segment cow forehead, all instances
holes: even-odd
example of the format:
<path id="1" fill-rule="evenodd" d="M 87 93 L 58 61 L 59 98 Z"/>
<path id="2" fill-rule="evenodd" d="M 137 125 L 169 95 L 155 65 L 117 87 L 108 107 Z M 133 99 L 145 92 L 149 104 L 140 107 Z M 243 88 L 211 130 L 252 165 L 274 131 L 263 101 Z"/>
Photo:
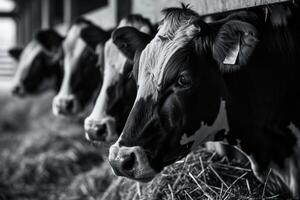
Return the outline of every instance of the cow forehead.
<path id="1" fill-rule="evenodd" d="M 67 34 L 65 40 L 64 39 L 63 45 L 65 53 L 74 54 L 79 51 L 83 51 L 81 50 L 86 46 L 84 41 L 82 40 L 80 36 L 81 30 L 87 26 L 86 24 L 74 24 L 70 29 Z"/>
<path id="2" fill-rule="evenodd" d="M 43 52 L 43 48 L 35 39 L 28 44 L 24 50 L 21 55 L 19 66 L 19 67 L 23 68 L 30 67 L 31 64 L 34 58 L 41 52 Z"/>
<path id="3" fill-rule="evenodd" d="M 117 47 L 113 42 L 111 37 L 105 44 L 104 56 L 105 58 L 105 70 L 107 70 L 109 68 L 114 68 L 119 74 L 123 73 L 126 61 L 127 61 L 127 59 L 123 54 Z M 139 30 L 149 34 L 150 32 L 150 27 L 146 24 L 138 21 L 134 21 L 130 22 L 125 18 L 126 19 L 122 19 L 119 24 L 118 27 L 119 28 L 127 26 L 133 27 Z M 145 28 L 146 27 L 147 27 L 149 28 Z"/>
<path id="4" fill-rule="evenodd" d="M 119 50 L 115 44 L 113 43 L 112 39 L 110 39 L 106 42 L 105 47 L 105 53 L 104 51 L 105 59 L 105 70 L 109 69 L 110 68 L 114 68 L 118 73 L 122 73 L 124 69 L 125 64 L 127 59 L 126 58 Z"/>
<path id="5" fill-rule="evenodd" d="M 154 38 L 146 47 L 143 51 L 140 59 L 139 64 L 138 85 L 140 86 L 146 84 L 153 84 L 152 88 L 153 87 L 159 90 L 162 85 L 164 75 L 166 71 L 166 67 L 168 63 L 172 57 L 178 50 L 182 48 L 190 42 L 195 36 L 199 29 L 193 25 L 188 24 L 182 25 L 174 32 L 170 32 L 171 26 L 169 23 L 163 23 L 158 32 Z"/>
<path id="6" fill-rule="evenodd" d="M 24 76 L 25 78 L 30 70 L 30 67 L 32 67 L 32 63 L 33 61 L 39 53 L 43 52 L 43 48 L 36 40 L 32 40 L 25 48 L 21 55 L 20 60 L 19 64 L 18 62 L 18 67 L 16 73 L 14 77 L 14 82 L 17 83 L 23 79 Z"/>

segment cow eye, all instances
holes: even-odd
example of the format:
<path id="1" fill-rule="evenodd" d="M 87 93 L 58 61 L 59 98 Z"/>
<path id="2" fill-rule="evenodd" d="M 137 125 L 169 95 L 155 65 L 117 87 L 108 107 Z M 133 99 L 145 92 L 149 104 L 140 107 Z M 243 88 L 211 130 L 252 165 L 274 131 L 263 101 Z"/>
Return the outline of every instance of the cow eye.
<path id="1" fill-rule="evenodd" d="M 192 83 L 192 82 L 191 78 L 188 74 L 184 73 L 182 74 L 178 77 L 178 78 L 177 82 L 179 86 L 184 87 L 190 87 Z"/>

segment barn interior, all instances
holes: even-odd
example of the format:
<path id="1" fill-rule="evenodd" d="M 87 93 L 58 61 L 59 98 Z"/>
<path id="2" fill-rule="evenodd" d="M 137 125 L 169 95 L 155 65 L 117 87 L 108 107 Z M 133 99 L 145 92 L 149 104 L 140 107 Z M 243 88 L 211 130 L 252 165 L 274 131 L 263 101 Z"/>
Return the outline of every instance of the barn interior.
<path id="1" fill-rule="evenodd" d="M 18 67 L 18 62 L 9 55 L 9 49 L 17 47 L 24 47 L 34 38 L 38 31 L 48 29 L 53 29 L 63 36 L 67 34 L 69 28 L 78 17 L 83 17 L 105 30 L 109 30 L 115 28 L 122 18 L 130 14 L 140 14 L 150 19 L 153 24 L 160 21 L 162 17 L 161 10 L 166 7 L 179 6 L 181 2 L 187 4 L 207 21 L 223 18 L 232 12 L 239 10 L 247 10 L 260 7 L 267 10 L 274 5 L 291 3 L 291 0 L 255 0 L 251 1 L 235 0 L 141 0 L 0 0 L 0 199 L 49 199 L 72 200 L 87 199 L 120 200 L 143 199 L 147 200 L 178 199 L 276 199 L 283 198 L 279 194 L 270 192 L 265 185 L 256 180 L 249 162 L 241 163 L 235 160 L 230 160 L 215 153 L 202 148 L 190 154 L 185 158 L 166 168 L 159 176 L 149 183 L 140 183 L 124 178 L 116 177 L 111 170 L 107 159 L 108 145 L 89 142 L 85 138 L 83 125 L 85 117 L 91 112 L 93 104 L 78 116 L 71 118 L 57 117 L 52 114 L 52 100 L 55 95 L 55 91 L 48 91 L 40 95 L 29 95 L 21 98 L 12 95 L 11 89 Z"/>

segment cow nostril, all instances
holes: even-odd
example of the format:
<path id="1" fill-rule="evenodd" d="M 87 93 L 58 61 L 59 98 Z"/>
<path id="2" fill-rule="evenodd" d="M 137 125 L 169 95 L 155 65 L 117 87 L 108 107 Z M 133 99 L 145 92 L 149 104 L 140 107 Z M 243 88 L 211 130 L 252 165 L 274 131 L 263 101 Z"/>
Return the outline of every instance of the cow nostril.
<path id="1" fill-rule="evenodd" d="M 133 169 L 134 167 L 135 161 L 136 163 L 136 158 L 134 153 L 132 153 L 127 157 L 125 158 L 121 165 L 121 168 L 126 171 L 129 171 Z"/>
<path id="2" fill-rule="evenodd" d="M 106 125 L 104 124 L 100 125 L 97 127 L 97 136 L 100 137 L 106 133 Z"/>
<path id="3" fill-rule="evenodd" d="M 18 95 L 19 94 L 21 89 L 20 86 L 15 86 L 12 91 L 13 94 Z"/>
<path id="4" fill-rule="evenodd" d="M 73 109 L 74 105 L 74 100 L 68 100 L 66 103 L 66 109 L 67 111 L 71 111 Z"/>
<path id="5" fill-rule="evenodd" d="M 106 129 L 106 124 L 99 124 L 94 127 L 90 127 L 86 128 L 86 131 L 90 139 L 90 140 L 95 141 L 105 141 L 106 139 L 107 133 L 106 135 L 107 131 L 106 133 L 107 127 Z"/>
<path id="6" fill-rule="evenodd" d="M 20 90 L 20 88 L 21 87 L 17 86 L 13 88 L 12 93 L 14 94 L 18 94 Z"/>

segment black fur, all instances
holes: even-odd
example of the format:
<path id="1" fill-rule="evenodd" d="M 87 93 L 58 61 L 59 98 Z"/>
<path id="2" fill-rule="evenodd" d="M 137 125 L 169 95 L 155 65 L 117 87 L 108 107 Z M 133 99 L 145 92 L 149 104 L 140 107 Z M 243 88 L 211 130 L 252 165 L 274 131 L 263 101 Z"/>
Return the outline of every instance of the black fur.
<path id="1" fill-rule="evenodd" d="M 23 48 L 19 47 L 13 47 L 15 48 L 10 48 L 12 49 L 8 50 L 8 54 L 12 57 L 17 61 L 19 61 L 21 55 L 23 50 Z"/>
<path id="2" fill-rule="evenodd" d="M 104 44 L 110 37 L 111 33 L 107 31 L 105 31 L 101 28 L 97 26 L 93 25 L 89 25 L 89 26 L 85 28 L 81 31 L 80 36 L 87 44 L 93 48 L 94 48 L 99 44 Z"/>

